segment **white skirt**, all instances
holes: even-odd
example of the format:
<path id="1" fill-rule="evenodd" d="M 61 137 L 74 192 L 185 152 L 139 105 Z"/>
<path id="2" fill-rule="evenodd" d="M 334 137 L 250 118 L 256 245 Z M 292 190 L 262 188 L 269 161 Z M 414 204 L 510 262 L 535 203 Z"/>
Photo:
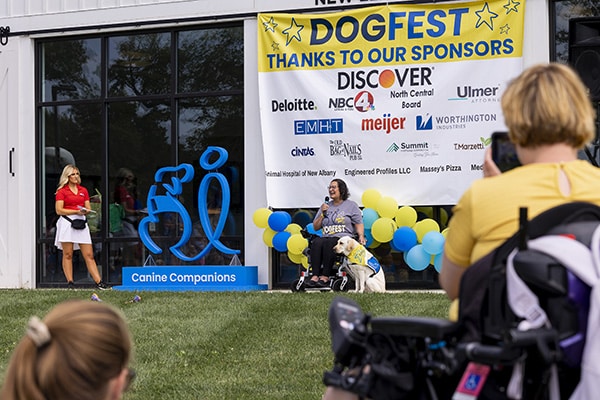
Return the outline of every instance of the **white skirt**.
<path id="1" fill-rule="evenodd" d="M 60 215 L 57 222 L 56 227 L 55 246 L 62 251 L 62 243 L 73 243 L 74 250 L 79 250 L 79 243 L 88 244 L 92 244 L 91 237 L 88 224 L 84 229 L 79 230 L 71 228 L 71 222 Z M 82 215 L 70 215 L 69 219 L 83 219 L 86 217 Z"/>

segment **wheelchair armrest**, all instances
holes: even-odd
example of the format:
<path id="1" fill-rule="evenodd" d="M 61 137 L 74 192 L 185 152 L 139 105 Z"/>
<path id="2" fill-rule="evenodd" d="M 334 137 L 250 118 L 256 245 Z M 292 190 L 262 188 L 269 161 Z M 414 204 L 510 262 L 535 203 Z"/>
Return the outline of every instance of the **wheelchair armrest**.
<path id="1" fill-rule="evenodd" d="M 424 317 L 377 317 L 370 320 L 371 330 L 377 332 L 398 336 L 426 338 L 439 339 L 443 339 L 454 333 L 458 332 L 459 327 L 458 323 L 444 319 Z"/>

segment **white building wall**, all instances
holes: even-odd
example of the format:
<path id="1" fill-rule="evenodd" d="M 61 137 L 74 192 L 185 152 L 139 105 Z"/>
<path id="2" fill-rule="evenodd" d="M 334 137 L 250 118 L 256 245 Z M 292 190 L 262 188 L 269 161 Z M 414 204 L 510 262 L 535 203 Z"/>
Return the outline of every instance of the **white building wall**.
<path id="1" fill-rule="evenodd" d="M 215 21 L 230 19 L 244 19 L 245 61 L 245 227 L 245 264 L 259 266 L 259 284 L 271 283 L 269 252 L 262 240 L 262 231 L 252 223 L 253 212 L 258 208 L 267 206 L 266 201 L 262 143 L 258 104 L 256 12 L 307 9 L 319 12 L 324 6 L 366 5 L 364 1 L 318 0 L 113 0 L 2 0 L 0 4 L 0 27 L 10 26 L 11 35 L 6 46 L 0 46 L 0 176 L 0 288 L 35 288 L 35 280 L 35 155 L 34 42 L 35 38 L 59 36 L 66 34 L 100 32 L 97 27 L 105 26 L 102 32 L 137 28 L 126 24 L 136 22 L 148 27 L 155 22 L 163 26 L 175 24 L 174 20 L 183 19 L 178 25 L 192 23 L 192 19 L 213 16 Z M 528 0 L 526 5 L 524 59 L 526 65 L 547 61 L 549 57 L 549 45 L 548 0 Z M 8 168 L 10 153 L 13 157 L 13 177 Z M 388 2 L 371 0 L 372 4 Z M 89 27 L 86 31 L 71 29 Z"/>

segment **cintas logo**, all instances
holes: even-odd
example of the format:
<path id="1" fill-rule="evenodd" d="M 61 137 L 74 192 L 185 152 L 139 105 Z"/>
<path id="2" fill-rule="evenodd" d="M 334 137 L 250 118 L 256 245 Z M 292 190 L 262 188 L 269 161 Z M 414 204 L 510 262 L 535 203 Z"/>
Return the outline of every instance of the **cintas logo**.
<path id="1" fill-rule="evenodd" d="M 315 152 L 313 147 L 308 147 L 302 148 L 296 147 L 290 151 L 290 154 L 294 157 L 310 157 L 315 156 Z"/>

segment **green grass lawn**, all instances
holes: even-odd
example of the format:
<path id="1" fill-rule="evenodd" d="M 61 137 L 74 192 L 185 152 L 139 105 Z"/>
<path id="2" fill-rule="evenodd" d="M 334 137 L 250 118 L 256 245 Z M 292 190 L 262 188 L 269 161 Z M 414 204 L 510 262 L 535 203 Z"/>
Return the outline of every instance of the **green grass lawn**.
<path id="1" fill-rule="evenodd" d="M 141 292 L 142 301 L 138 303 L 127 303 L 136 293 L 116 291 L 96 292 L 104 302 L 112 304 L 123 311 L 131 328 L 135 344 L 135 352 L 132 366 L 138 373 L 133 389 L 124 396 L 124 400 L 178 399 L 319 399 L 324 389 L 321 380 L 323 372 L 333 366 L 327 318 L 328 307 L 335 296 L 342 295 L 351 298 L 360 304 L 364 311 L 375 316 L 418 316 L 445 317 L 449 303 L 444 294 L 431 292 L 398 292 L 382 294 L 259 292 L 230 292 L 214 293 L 192 292 Z M 89 299 L 93 290 L 0 290 L 0 375 L 3 379 L 9 358 L 16 344 L 23 334 L 30 315 L 44 316 L 55 304 L 67 299 Z"/>

